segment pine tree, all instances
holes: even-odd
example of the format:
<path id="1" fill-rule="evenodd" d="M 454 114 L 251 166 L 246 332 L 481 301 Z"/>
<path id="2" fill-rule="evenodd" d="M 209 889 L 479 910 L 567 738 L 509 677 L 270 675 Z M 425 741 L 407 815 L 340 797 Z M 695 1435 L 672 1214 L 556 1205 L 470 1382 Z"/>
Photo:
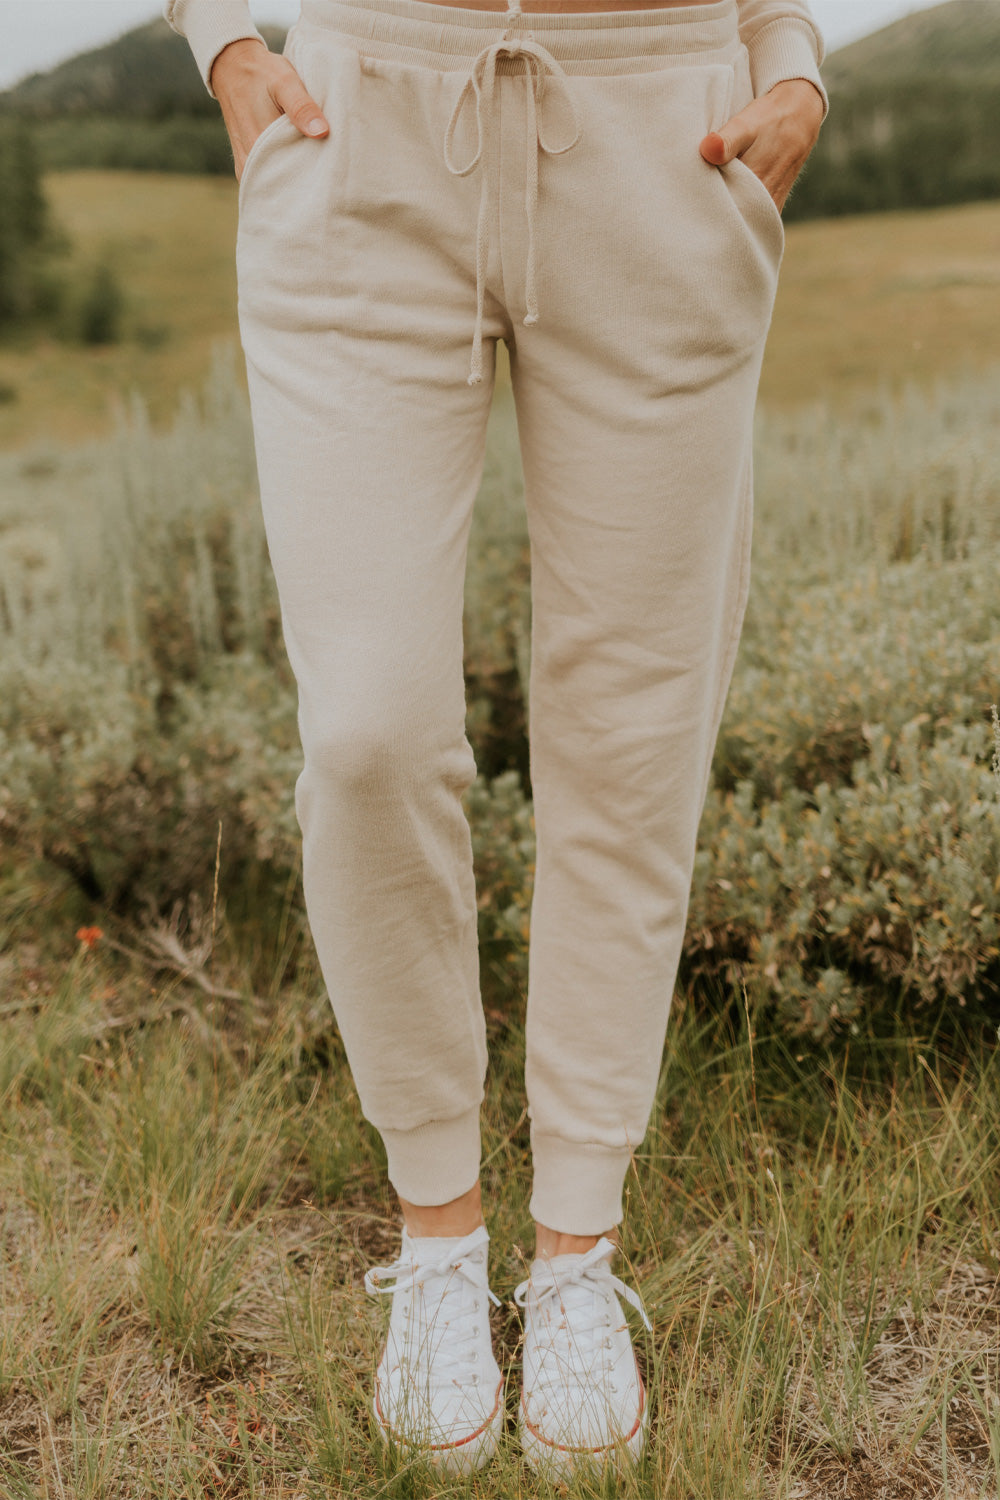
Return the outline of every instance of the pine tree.
<path id="1" fill-rule="evenodd" d="M 31 313 L 36 301 L 38 263 L 48 228 L 48 215 L 41 182 L 40 168 L 32 134 L 24 123 L 15 119 L 0 119 L 0 295 L 0 327 Z"/>

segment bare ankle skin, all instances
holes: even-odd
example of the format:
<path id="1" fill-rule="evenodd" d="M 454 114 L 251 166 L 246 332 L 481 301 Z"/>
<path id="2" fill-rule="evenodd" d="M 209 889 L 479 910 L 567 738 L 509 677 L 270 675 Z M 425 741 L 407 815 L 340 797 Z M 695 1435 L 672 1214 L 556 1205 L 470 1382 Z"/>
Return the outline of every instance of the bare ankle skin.
<path id="1" fill-rule="evenodd" d="M 478 1182 L 468 1192 L 445 1204 L 433 1206 L 415 1205 L 403 1199 L 399 1199 L 408 1233 L 416 1237 L 464 1237 L 484 1223 L 481 1200 L 481 1188 Z"/>
<path id="2" fill-rule="evenodd" d="M 478 1182 L 468 1192 L 445 1204 L 429 1206 L 413 1204 L 403 1198 L 399 1199 L 407 1229 L 412 1237 L 457 1237 L 467 1235 L 484 1223 L 481 1196 L 481 1186 Z M 602 1235 L 596 1234 L 581 1236 L 556 1231 L 535 1221 L 535 1256 L 547 1257 L 570 1253 L 584 1253 L 593 1247 Z M 604 1237 L 619 1245 L 617 1227 L 603 1232 Z"/>
<path id="3" fill-rule="evenodd" d="M 535 1222 L 536 1257 L 547 1257 L 570 1253 L 584 1253 L 596 1245 L 601 1235 L 578 1236 L 559 1232 Z M 603 1232 L 603 1237 L 608 1239 L 617 1246 L 619 1242 L 617 1227 Z"/>

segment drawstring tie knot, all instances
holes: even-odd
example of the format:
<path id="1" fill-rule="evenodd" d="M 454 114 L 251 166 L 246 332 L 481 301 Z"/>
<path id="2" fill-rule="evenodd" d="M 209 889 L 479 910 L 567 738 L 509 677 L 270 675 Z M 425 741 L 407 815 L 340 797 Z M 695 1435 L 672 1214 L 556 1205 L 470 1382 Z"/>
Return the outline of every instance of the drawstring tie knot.
<path id="1" fill-rule="evenodd" d="M 576 144 L 581 132 L 564 70 L 550 52 L 529 33 L 518 35 L 508 26 L 501 39 L 480 51 L 457 99 L 446 130 L 444 145 L 445 164 L 452 174 L 463 178 L 479 167 L 482 177 L 476 235 L 476 317 L 468 384 L 480 384 L 483 377 L 482 333 L 492 211 L 491 192 L 497 174 L 496 125 L 497 106 L 496 79 L 500 58 L 520 59 L 525 77 L 526 126 L 525 179 L 525 208 L 527 235 L 524 326 L 535 326 L 539 321 L 536 280 L 535 219 L 538 196 L 538 171 L 539 151 L 551 156 L 561 155 Z M 547 87 L 560 97 L 568 110 L 572 134 L 560 143 L 551 139 L 543 125 L 541 106 Z M 463 165 L 455 160 L 455 136 L 467 106 L 473 107 L 476 136 L 475 151 Z M 521 17 L 520 5 L 515 2 L 507 12 L 509 19 Z"/>

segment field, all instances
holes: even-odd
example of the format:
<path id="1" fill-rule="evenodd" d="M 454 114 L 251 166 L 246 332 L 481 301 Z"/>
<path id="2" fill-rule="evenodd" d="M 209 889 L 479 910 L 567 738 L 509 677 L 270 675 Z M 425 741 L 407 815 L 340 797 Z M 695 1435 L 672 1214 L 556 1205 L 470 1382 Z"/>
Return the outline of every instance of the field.
<path id="1" fill-rule="evenodd" d="M 56 216 L 72 237 L 82 263 L 107 250 L 129 292 L 128 337 L 121 345 L 97 352 L 73 349 L 52 341 L 19 349 L 0 345 L 0 385 L 15 389 L 19 399 L 0 406 L 0 451 L 38 440 L 79 441 L 111 430 L 110 403 L 139 388 L 157 425 L 172 417 L 180 390 L 200 384 L 209 371 L 215 343 L 236 340 L 233 251 L 236 223 L 236 183 L 214 178 L 84 171 L 49 175 L 46 185 Z M 996 331 L 1000 326 L 1000 202 L 922 213 L 905 213 L 790 226 L 783 279 L 761 391 L 767 405 L 807 404 L 824 398 L 842 404 L 880 384 L 896 388 L 907 378 L 927 383 L 945 374 L 984 367 L 996 359 Z"/>
<path id="2" fill-rule="evenodd" d="M 225 183 L 115 178 L 55 178 L 61 212 L 97 243 L 114 236 L 140 320 L 169 333 L 91 356 L 54 347 L 3 351 L 0 378 L 19 387 L 0 455 L 0 1401 L 1 1500 L 366 1496 L 546 1496 L 509 1441 L 499 1462 L 467 1486 L 393 1464 L 372 1428 L 368 1400 L 382 1317 L 360 1287 L 364 1268 L 395 1256 L 399 1224 L 377 1135 L 362 1120 L 303 921 L 291 787 L 299 764 L 294 707 L 255 495 L 249 422 L 231 342 L 233 192 Z M 1000 1488 L 1000 765 L 989 706 L 1000 701 L 1000 368 L 996 366 L 998 205 L 793 228 L 758 429 L 755 567 L 750 610 L 705 812 L 685 952 L 651 1128 L 629 1174 L 623 1276 L 640 1287 L 655 1331 L 636 1340 L 653 1407 L 644 1467 L 615 1486 L 581 1481 L 570 1494 L 754 1500 L 997 1500 Z M 469 729 L 482 775 L 470 793 L 491 1067 L 483 1125 L 497 1352 L 516 1401 L 520 1320 L 510 1296 L 530 1247 L 528 1138 L 521 1078 L 533 832 L 525 769 L 528 557 L 509 392 L 498 392 L 469 563 L 466 629 Z M 107 415 L 105 397 L 132 381 L 148 396 Z"/>

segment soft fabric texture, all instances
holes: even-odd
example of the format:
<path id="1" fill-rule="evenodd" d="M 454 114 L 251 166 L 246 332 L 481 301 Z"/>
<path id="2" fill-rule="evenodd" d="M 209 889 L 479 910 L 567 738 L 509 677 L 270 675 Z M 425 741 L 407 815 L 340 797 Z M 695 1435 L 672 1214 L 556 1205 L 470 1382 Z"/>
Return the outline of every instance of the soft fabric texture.
<path id="1" fill-rule="evenodd" d="M 739 0 L 738 9 L 741 40 L 747 45 L 755 94 L 759 96 L 781 81 L 802 77 L 814 83 L 823 97 L 825 110 L 829 102 L 818 70 L 823 58 L 823 40 L 805 0 Z M 165 0 L 164 13 L 173 28 L 188 39 L 209 93 L 215 96 L 211 84 L 211 68 L 220 51 L 231 42 L 251 36 L 263 40 L 252 21 L 247 0 Z"/>
<path id="2" fill-rule="evenodd" d="M 783 245 L 783 222 L 766 188 L 742 162 L 708 166 L 697 143 L 753 97 L 735 3 L 624 14 L 498 16 L 408 0 L 307 0 L 285 50 L 332 124 L 328 139 L 309 140 L 282 116 L 255 143 L 242 176 L 237 254 L 240 328 L 247 364 L 263 510 L 298 699 L 305 764 L 297 788 L 308 918 L 363 1110 L 385 1140 L 391 1182 L 413 1204 L 447 1203 L 475 1185 L 487 1046 L 480 994 L 472 847 L 461 798 L 477 770 L 465 731 L 462 617 L 468 527 L 482 468 L 497 338 L 507 341 L 522 452 L 532 553 L 531 770 L 538 846 L 531 928 L 526 1075 L 534 1166 L 532 1216 L 557 1231 L 596 1235 L 621 1220 L 623 1182 L 650 1118 L 683 936 L 699 820 L 748 592 L 752 501 L 750 428 Z"/>

